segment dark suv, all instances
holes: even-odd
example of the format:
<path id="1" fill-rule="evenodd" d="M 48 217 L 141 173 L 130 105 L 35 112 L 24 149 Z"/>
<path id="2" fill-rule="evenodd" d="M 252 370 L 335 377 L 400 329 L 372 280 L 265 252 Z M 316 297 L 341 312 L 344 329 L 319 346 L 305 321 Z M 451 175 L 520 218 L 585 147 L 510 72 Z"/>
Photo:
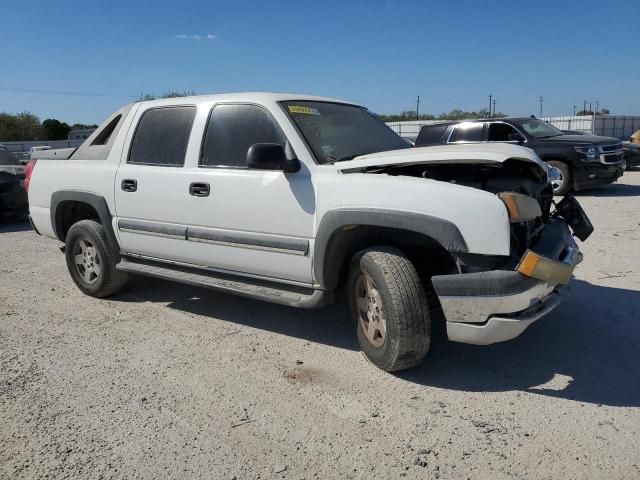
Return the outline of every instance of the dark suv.
<path id="1" fill-rule="evenodd" d="M 422 127 L 415 143 L 415 147 L 448 144 L 487 142 L 502 142 L 515 143 L 533 149 L 541 159 L 559 169 L 560 173 L 554 183 L 554 192 L 558 195 L 562 195 L 572 190 L 581 190 L 614 182 L 623 174 L 624 168 L 622 142 L 616 138 L 591 135 L 568 135 L 548 123 L 536 118 L 503 118 L 439 123 Z"/>

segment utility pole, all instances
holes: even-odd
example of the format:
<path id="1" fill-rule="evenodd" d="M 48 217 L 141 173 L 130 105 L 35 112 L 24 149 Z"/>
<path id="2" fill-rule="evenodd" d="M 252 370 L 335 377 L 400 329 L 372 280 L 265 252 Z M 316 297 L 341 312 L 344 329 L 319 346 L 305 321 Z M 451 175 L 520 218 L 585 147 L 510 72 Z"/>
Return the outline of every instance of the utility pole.
<path id="1" fill-rule="evenodd" d="M 419 109 L 420 101 L 420 97 L 418 94 L 416 104 L 416 120 L 419 120 Z"/>
<path id="2" fill-rule="evenodd" d="M 543 109 L 543 102 L 544 100 L 542 96 L 539 96 L 538 100 L 540 105 L 539 108 L 539 116 L 542 117 Z"/>
<path id="3" fill-rule="evenodd" d="M 592 102 L 589 102 L 589 112 L 593 113 L 592 106 Z"/>
<path id="4" fill-rule="evenodd" d="M 492 100 L 492 94 L 489 94 L 489 102 L 488 117 L 491 118 Z"/>
<path id="5" fill-rule="evenodd" d="M 587 115 L 586 114 L 586 105 L 587 101 L 585 100 L 584 99 L 583 110 L 583 114 Z"/>
<path id="6" fill-rule="evenodd" d="M 496 101 L 497 100 L 493 99 L 493 113 L 491 114 L 491 118 L 495 117 L 496 110 L 495 105 L 496 107 Z"/>
<path id="7" fill-rule="evenodd" d="M 599 110 L 599 100 L 596 100 L 596 108 L 595 112 L 596 114 Z"/>
<path id="8" fill-rule="evenodd" d="M 576 116 L 576 105 L 574 105 L 573 108 L 573 116 Z"/>

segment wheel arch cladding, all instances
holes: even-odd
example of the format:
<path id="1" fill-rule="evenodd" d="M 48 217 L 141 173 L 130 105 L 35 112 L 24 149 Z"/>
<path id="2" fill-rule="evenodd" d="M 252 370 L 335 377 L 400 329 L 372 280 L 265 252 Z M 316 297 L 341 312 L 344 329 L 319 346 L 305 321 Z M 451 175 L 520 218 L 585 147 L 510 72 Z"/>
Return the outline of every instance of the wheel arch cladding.
<path id="1" fill-rule="evenodd" d="M 348 246 L 354 236 L 348 233 L 360 226 L 373 227 L 379 227 L 419 234 L 429 238 L 447 252 L 468 252 L 468 247 L 461 233 L 455 224 L 449 221 L 428 215 L 409 212 L 379 209 L 338 209 L 326 213 L 323 217 L 319 226 L 314 246 L 313 267 L 316 280 L 324 289 L 331 290 L 337 286 L 339 280 L 342 267 L 348 259 Z"/>
<path id="2" fill-rule="evenodd" d="M 85 205 L 91 207 L 97 215 L 100 222 L 104 227 L 109 240 L 114 245 L 118 245 L 111 222 L 112 216 L 110 212 L 105 198 L 97 194 L 86 192 L 67 190 L 56 192 L 52 195 L 50 212 L 51 216 L 51 223 L 57 238 L 64 243 L 68 229 L 65 230 L 65 226 L 64 207 L 70 203 L 74 205 Z M 79 221 L 84 218 L 78 218 Z"/>

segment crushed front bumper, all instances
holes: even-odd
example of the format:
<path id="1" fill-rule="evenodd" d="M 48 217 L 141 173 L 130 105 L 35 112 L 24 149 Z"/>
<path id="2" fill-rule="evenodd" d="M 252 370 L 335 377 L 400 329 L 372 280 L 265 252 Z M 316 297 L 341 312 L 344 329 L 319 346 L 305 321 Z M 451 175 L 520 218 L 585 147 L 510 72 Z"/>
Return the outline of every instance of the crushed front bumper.
<path id="1" fill-rule="evenodd" d="M 496 270 L 481 272 L 434 276 L 432 282 L 441 304 L 446 321 L 448 338 L 452 341 L 481 345 L 486 345 L 508 340 L 517 337 L 530 325 L 551 311 L 560 304 L 567 287 L 562 284 L 568 282 L 576 265 L 581 261 L 582 257 L 567 225 L 564 221 L 557 219 L 524 256 L 516 270 Z M 542 270 L 529 270 L 527 275 L 521 273 L 524 259 L 532 252 L 545 260 Z"/>

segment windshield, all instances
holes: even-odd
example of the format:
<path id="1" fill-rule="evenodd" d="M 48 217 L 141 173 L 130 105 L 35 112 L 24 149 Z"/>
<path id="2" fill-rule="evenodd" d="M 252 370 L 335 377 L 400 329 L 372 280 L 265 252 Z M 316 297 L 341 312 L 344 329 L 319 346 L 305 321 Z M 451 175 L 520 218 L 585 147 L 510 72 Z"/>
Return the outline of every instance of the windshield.
<path id="1" fill-rule="evenodd" d="M 536 139 L 553 137 L 556 136 L 563 135 L 562 131 L 544 121 L 537 119 L 527 119 L 527 120 L 518 121 L 518 125 L 522 127 L 529 135 Z"/>
<path id="2" fill-rule="evenodd" d="M 280 102 L 287 113 L 292 119 L 313 151 L 319 163 L 323 164 L 339 161 L 345 161 L 364 154 L 407 148 L 412 148 L 409 144 L 394 132 L 376 116 L 363 107 L 325 102 L 301 101 Z"/>

